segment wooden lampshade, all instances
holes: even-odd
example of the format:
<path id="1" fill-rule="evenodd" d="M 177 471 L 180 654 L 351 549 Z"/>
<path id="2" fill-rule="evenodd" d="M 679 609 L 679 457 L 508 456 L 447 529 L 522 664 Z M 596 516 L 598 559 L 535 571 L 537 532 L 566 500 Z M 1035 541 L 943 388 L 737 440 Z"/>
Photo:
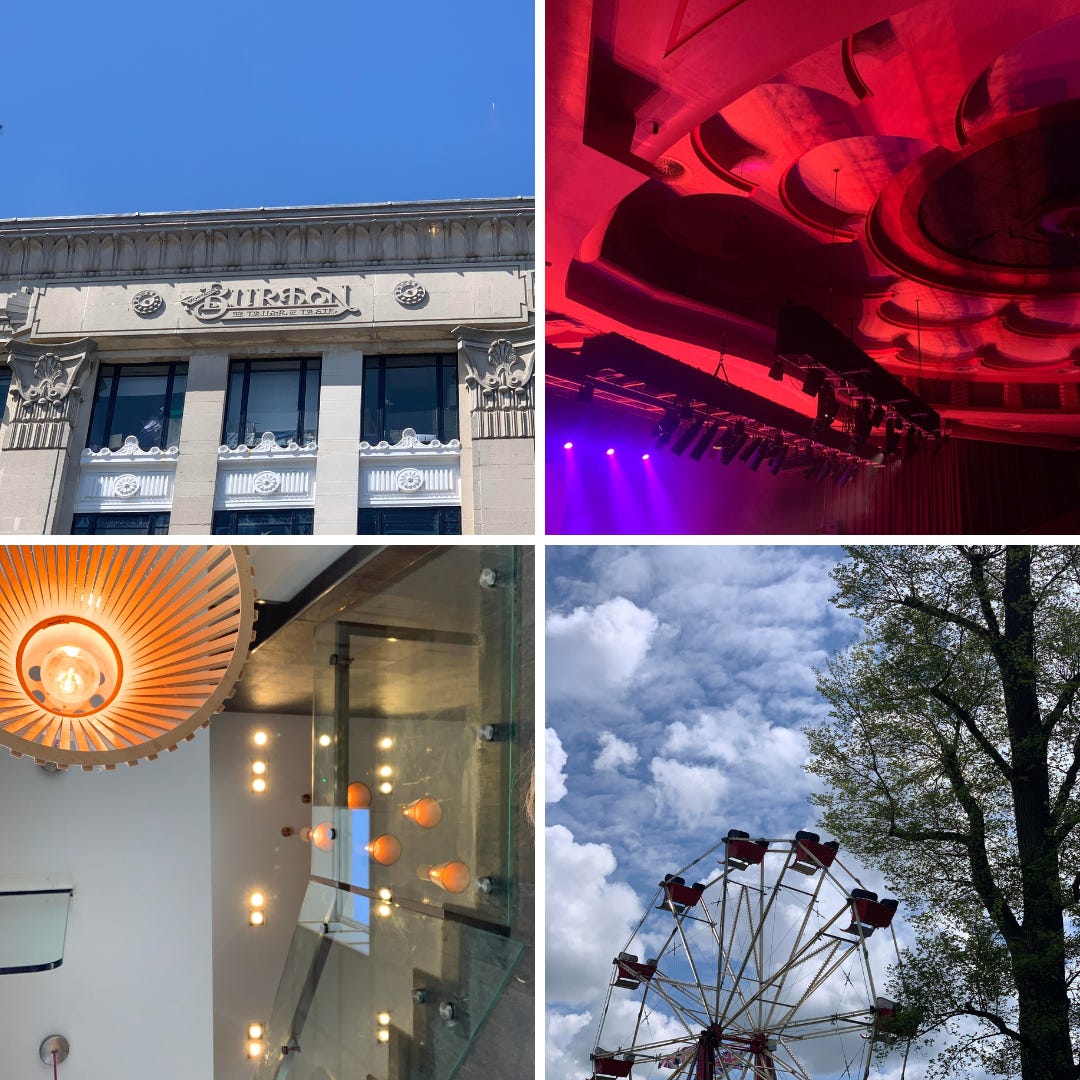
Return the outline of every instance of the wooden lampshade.
<path id="1" fill-rule="evenodd" d="M 108 768 L 152 758 L 190 738 L 223 706 L 241 672 L 252 635 L 254 595 L 246 550 L 221 546 L 105 545 L 0 546 L 0 743 L 16 756 L 30 755 L 40 764 Z"/>

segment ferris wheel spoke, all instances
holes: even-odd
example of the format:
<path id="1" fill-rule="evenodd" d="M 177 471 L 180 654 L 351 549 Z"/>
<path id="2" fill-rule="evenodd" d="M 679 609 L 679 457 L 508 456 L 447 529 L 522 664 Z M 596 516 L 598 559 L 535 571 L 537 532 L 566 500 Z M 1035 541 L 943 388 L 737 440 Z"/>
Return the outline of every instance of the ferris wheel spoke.
<path id="1" fill-rule="evenodd" d="M 652 989 L 670 1008 L 675 1015 L 675 1019 L 679 1021 L 686 1029 L 688 1034 L 695 1038 L 701 1028 L 707 1026 L 711 1021 L 707 1013 L 696 1012 L 690 1007 L 664 992 L 662 985 L 654 985 Z M 693 1022 L 693 1026 L 686 1020 L 687 1016 Z"/>

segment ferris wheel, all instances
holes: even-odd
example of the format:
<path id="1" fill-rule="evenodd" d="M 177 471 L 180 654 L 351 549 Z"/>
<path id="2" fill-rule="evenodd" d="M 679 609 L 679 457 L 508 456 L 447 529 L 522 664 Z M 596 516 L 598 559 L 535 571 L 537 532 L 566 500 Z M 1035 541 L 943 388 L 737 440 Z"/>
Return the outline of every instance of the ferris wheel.
<path id="1" fill-rule="evenodd" d="M 682 870 L 666 875 L 626 946 L 613 961 L 614 969 L 592 1057 L 593 1080 L 871 1080 L 875 1063 L 899 1049 L 906 1064 L 906 1049 L 897 1047 L 904 1024 L 901 1010 L 881 993 L 881 981 L 900 958 L 892 924 L 898 903 L 866 889 L 838 860 L 838 845 L 809 832 L 797 832 L 794 839 L 750 839 L 749 833 L 733 830 L 720 842 Z M 719 851 L 719 869 L 687 884 L 689 873 Z"/>

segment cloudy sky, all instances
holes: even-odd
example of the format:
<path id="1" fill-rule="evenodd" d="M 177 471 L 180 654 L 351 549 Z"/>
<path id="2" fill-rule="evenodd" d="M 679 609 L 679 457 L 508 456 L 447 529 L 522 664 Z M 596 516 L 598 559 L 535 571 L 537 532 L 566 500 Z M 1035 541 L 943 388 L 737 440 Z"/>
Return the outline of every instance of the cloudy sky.
<path id="1" fill-rule="evenodd" d="M 589 1060 L 615 954 L 622 948 L 664 874 L 677 870 L 717 842 L 731 827 L 778 839 L 815 825 L 815 809 L 806 801 L 815 781 L 802 770 L 808 749 L 800 729 L 824 718 L 827 708 L 816 694 L 814 669 L 857 636 L 858 623 L 828 603 L 834 589 L 829 573 L 844 553 L 833 547 L 662 546 L 658 547 L 547 547 L 547 622 L 546 629 L 547 1078 L 573 1080 L 589 1076 Z M 715 871 L 715 858 L 693 875 L 700 881 Z M 923 1070 L 908 1063 L 907 1078 L 916 1080 Z M 898 1076 L 891 1065 L 873 1076 Z"/>

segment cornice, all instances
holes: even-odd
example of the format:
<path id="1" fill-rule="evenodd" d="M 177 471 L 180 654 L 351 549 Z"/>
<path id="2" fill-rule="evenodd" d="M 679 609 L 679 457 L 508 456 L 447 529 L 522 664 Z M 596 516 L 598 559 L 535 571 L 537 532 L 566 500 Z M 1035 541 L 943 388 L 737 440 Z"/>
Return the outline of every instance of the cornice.
<path id="1" fill-rule="evenodd" d="M 372 270 L 402 267 L 481 265 L 531 268 L 535 255 L 533 199 L 524 197 L 507 199 L 117 215 L 110 216 L 0 220 L 0 280 L 25 281 L 206 277 L 238 272 Z"/>

